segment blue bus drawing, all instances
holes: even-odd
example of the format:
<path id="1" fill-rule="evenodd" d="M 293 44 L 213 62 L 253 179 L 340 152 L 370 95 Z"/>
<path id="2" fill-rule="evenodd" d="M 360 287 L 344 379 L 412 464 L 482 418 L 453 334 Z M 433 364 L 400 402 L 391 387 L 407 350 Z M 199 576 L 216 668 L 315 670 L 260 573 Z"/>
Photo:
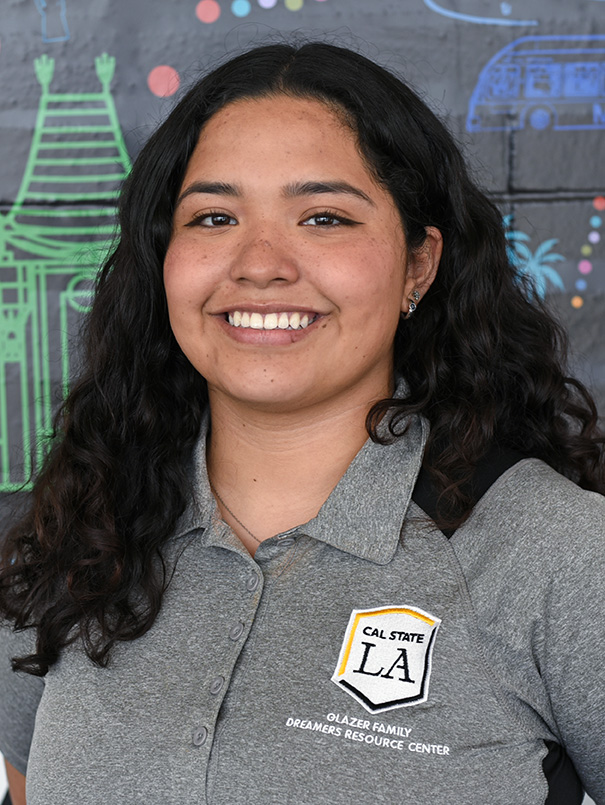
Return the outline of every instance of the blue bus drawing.
<path id="1" fill-rule="evenodd" d="M 517 39 L 498 52 L 483 68 L 470 100 L 467 121 L 467 130 L 471 132 L 522 129 L 528 127 L 538 130 L 551 128 L 557 130 L 605 129 L 605 35 L 566 36 L 528 36 Z"/>

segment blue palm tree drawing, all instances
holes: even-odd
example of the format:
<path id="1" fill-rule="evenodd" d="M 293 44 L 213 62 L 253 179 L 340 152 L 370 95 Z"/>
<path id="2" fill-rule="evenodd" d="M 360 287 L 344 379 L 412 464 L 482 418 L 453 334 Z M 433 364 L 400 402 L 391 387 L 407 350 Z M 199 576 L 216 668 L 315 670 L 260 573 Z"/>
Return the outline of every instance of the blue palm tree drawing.
<path id="1" fill-rule="evenodd" d="M 558 290 L 565 291 L 563 280 L 559 274 L 550 264 L 565 259 L 562 255 L 551 251 L 558 242 L 558 239 L 549 239 L 541 243 L 533 253 L 527 244 L 532 239 L 526 233 L 511 228 L 512 224 L 512 215 L 508 215 L 503 218 L 507 243 L 507 252 L 510 262 L 516 269 L 520 279 L 525 278 L 530 281 L 531 287 L 538 297 L 544 298 L 549 284 Z"/>

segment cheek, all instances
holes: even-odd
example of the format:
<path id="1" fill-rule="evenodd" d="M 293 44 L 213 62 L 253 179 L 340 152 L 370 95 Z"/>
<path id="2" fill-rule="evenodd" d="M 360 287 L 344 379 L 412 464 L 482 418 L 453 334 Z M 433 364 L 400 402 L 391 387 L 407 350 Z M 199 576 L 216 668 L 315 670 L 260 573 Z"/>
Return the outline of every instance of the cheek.
<path id="1" fill-rule="evenodd" d="M 182 265 L 182 260 L 179 260 L 178 248 L 170 246 L 167 251 L 164 261 L 163 270 L 163 281 L 166 294 L 169 304 L 172 298 L 178 295 L 179 289 L 182 284 L 182 271 L 179 270 L 179 265 Z"/>
<path id="2" fill-rule="evenodd" d="M 169 311 L 172 315 L 180 309 L 193 305 L 198 305 L 202 300 L 204 289 L 204 280 L 207 274 L 203 269 L 202 257 L 198 254 L 195 258 L 190 249 L 176 245 L 169 247 L 164 261 L 163 276 L 164 285 Z"/>
<path id="3" fill-rule="evenodd" d="M 345 295 L 359 312 L 369 310 L 389 316 L 393 315 L 397 316 L 401 308 L 405 284 L 405 268 L 401 256 L 380 248 L 378 243 L 375 248 L 367 250 L 360 261 L 358 254 L 354 270 L 348 270 L 344 278 Z"/>

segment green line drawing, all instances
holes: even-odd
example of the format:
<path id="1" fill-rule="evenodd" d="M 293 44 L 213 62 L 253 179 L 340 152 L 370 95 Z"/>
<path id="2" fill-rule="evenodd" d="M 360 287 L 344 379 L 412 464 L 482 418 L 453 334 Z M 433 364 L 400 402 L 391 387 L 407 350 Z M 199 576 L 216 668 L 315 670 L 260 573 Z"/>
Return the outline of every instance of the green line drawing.
<path id="1" fill-rule="evenodd" d="M 42 461 L 52 421 L 53 396 L 67 391 L 75 360 L 69 341 L 76 335 L 79 318 L 89 310 L 92 287 L 98 267 L 110 244 L 115 230 L 115 204 L 119 188 L 131 167 L 110 88 L 115 69 L 115 59 L 105 54 L 95 59 L 96 74 L 101 86 L 101 92 L 57 94 L 50 92 L 55 60 L 43 54 L 33 64 L 42 92 L 28 160 L 17 197 L 10 211 L 0 218 L 0 492 L 25 488 Z"/>

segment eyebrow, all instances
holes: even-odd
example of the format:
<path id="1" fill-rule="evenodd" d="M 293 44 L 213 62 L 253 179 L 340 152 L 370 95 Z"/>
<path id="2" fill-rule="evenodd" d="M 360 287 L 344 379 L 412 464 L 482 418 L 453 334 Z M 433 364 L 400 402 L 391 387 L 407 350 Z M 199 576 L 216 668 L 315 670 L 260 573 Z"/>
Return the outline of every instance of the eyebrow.
<path id="1" fill-rule="evenodd" d="M 340 194 L 351 195 L 360 198 L 375 207 L 374 201 L 362 190 L 344 181 L 307 181 L 309 182 L 291 183 L 285 187 L 284 193 L 287 198 L 291 198 L 308 195 L 331 194 Z"/>
<path id="2" fill-rule="evenodd" d="M 284 197 L 293 198 L 310 195 L 331 194 L 340 194 L 351 195 L 361 199 L 375 207 L 374 201 L 362 190 L 344 181 L 306 181 L 308 182 L 289 183 L 284 189 Z M 177 199 L 177 206 L 188 196 L 194 194 L 220 195 L 234 197 L 239 197 L 244 194 L 238 186 L 222 182 L 210 182 L 198 181 L 191 184 Z"/>
<path id="3" fill-rule="evenodd" d="M 241 191 L 237 186 L 222 182 L 209 182 L 199 181 L 193 183 L 181 194 L 177 200 L 177 206 L 188 196 L 194 194 L 224 195 L 234 197 L 242 196 Z"/>

